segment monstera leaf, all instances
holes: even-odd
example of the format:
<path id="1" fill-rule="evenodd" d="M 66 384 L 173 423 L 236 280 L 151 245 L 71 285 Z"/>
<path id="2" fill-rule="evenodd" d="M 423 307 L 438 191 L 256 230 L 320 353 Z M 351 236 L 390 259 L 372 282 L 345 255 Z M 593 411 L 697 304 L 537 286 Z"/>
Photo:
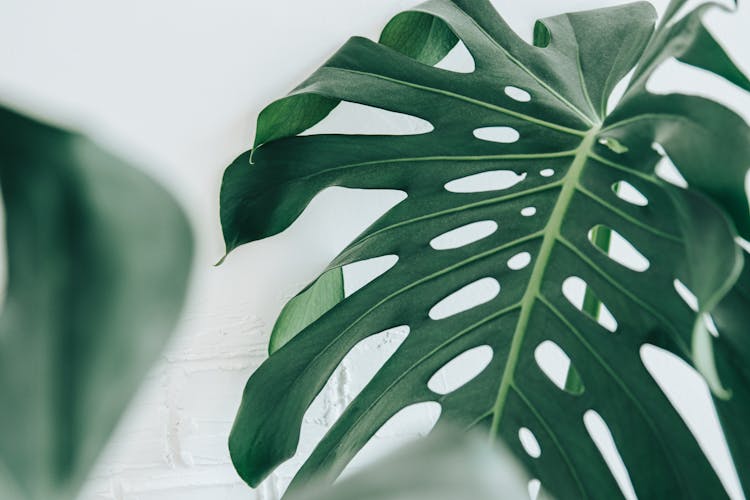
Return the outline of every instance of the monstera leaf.
<path id="1" fill-rule="evenodd" d="M 642 498 L 722 498 L 727 494 L 691 432 L 642 362 L 643 345 L 664 349 L 696 367 L 710 386 L 742 483 L 750 488 L 750 434 L 743 427 L 750 416 L 750 339 L 747 334 L 750 280 L 736 236 L 750 237 L 750 220 L 744 182 L 750 161 L 750 129 L 735 112 L 704 98 L 680 94 L 656 95 L 646 89 L 647 80 L 670 57 L 712 72 L 750 91 L 750 83 L 700 22 L 710 3 L 679 17 L 684 1 L 673 1 L 657 27 L 655 10 L 645 2 L 552 17 L 536 23 L 533 46 L 518 37 L 486 0 L 432 0 L 392 19 L 377 42 L 355 37 L 297 89 L 261 112 L 254 147 L 226 169 L 221 196 L 221 217 L 227 249 L 276 234 L 288 227 L 317 193 L 329 186 L 399 189 L 409 195 L 352 242 L 316 281 L 288 304 L 274 330 L 269 359 L 250 377 L 228 444 L 239 475 L 254 486 L 296 451 L 303 414 L 341 360 L 359 341 L 391 327 L 409 325 L 408 337 L 328 431 L 292 481 L 291 492 L 320 470 L 332 480 L 389 418 L 408 405 L 431 401 L 442 407 L 438 428 L 447 421 L 502 437 L 550 492 L 559 498 L 615 498 L 624 495 L 587 429 L 584 417 L 594 411 L 607 423 L 636 494 Z M 342 100 L 419 117 L 433 124 L 431 132 L 411 135 L 298 135 L 326 116 Z M 482 345 L 492 349 L 492 360 L 473 380 L 447 394 L 429 389 L 430 378 L 455 357 Z M 345 299 L 335 285 L 341 266 L 384 255 L 396 255 L 396 265 Z M 479 280 L 494 282 L 501 292 L 480 305 L 450 316 L 429 314 L 437 303 Z M 557 386 L 536 363 L 535 350 L 550 343 L 571 361 L 567 385 Z M 497 231 L 457 248 L 432 247 L 434 238 L 479 221 L 495 222 Z M 485 172 L 516 176 L 518 183 L 463 192 L 449 183 Z M 460 39 L 474 59 L 474 72 L 460 73 L 434 67 Z M 621 260 L 606 242 L 616 237 L 626 240 L 641 255 L 638 261 Z M 671 161 L 689 186 L 676 187 L 657 176 L 657 165 Z M 520 427 L 532 432 L 542 452 L 527 455 L 518 438 Z M 574 303 L 562 289 L 575 282 L 587 284 L 584 305 Z M 608 102 L 615 86 L 633 71 L 623 96 L 608 112 Z M 693 310 L 677 292 L 681 285 L 696 296 Z"/>
<path id="2" fill-rule="evenodd" d="M 0 498 L 11 500 L 60 500 L 74 498 L 87 473 L 141 379 L 173 330 L 184 297 L 192 250 L 192 239 L 186 218 L 171 196 L 144 175 L 80 136 L 45 125 L 0 107 L 0 168 L 7 240 L 7 292 L 0 321 Z"/>

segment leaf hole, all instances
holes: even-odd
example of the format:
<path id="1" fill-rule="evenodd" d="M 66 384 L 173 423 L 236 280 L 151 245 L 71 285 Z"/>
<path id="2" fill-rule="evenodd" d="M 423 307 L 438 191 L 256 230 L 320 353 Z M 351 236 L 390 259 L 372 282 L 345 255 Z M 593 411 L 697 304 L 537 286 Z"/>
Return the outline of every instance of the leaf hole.
<path id="1" fill-rule="evenodd" d="M 534 352 L 534 357 L 537 364 L 543 373 L 560 389 L 574 395 L 579 395 L 583 393 L 585 389 L 582 383 L 574 389 L 566 388 L 569 372 L 571 370 L 578 381 L 580 377 L 574 366 L 572 366 L 570 359 L 566 353 L 555 343 L 549 340 L 545 340 L 537 346 Z"/>
<path id="2" fill-rule="evenodd" d="M 585 412 L 583 419 L 585 426 L 592 440 L 595 444 L 613 475 L 624 497 L 628 500 L 637 500 L 636 494 L 626 467 L 618 450 L 611 432 L 607 424 L 597 412 L 593 410 L 589 410 Z"/>
<path id="3" fill-rule="evenodd" d="M 490 301 L 496 297 L 500 291 L 500 285 L 494 278 L 486 277 L 469 284 L 447 296 L 432 307 L 429 312 L 429 317 L 434 320 L 438 320 L 447 318 L 468 310 Z"/>
<path id="4" fill-rule="evenodd" d="M 389 418 L 357 453 L 345 468 L 342 478 L 357 470 L 383 458 L 392 452 L 394 448 L 403 446 L 426 435 L 433 429 L 441 414 L 441 407 L 439 403 L 429 401 L 408 405 Z"/>
<path id="5" fill-rule="evenodd" d="M 709 314 L 704 313 L 702 316 L 702 320 L 708 332 L 714 337 L 719 337 L 719 333 L 712 316 Z"/>
<path id="6" fill-rule="evenodd" d="M 555 173 L 554 169 L 547 168 L 540 171 L 540 175 L 543 177 L 550 177 L 554 175 Z"/>
<path id="7" fill-rule="evenodd" d="M 632 79 L 634 72 L 634 68 L 622 79 L 615 85 L 607 100 L 606 113 L 608 115 L 613 111 L 624 95 Z"/>
<path id="8" fill-rule="evenodd" d="M 541 483 L 539 479 L 533 478 L 528 483 L 528 491 L 530 500 L 537 500 L 541 489 Z"/>
<path id="9" fill-rule="evenodd" d="M 382 366 L 391 358 L 406 339 L 411 331 L 407 325 L 402 325 L 367 336 L 357 343 L 346 355 L 340 363 L 331 378 L 332 385 L 328 388 L 328 392 L 322 405 L 325 425 L 331 425 L 354 397 L 371 381 Z M 353 371 L 352 367 L 357 367 Z"/>
<path id="10" fill-rule="evenodd" d="M 504 90 L 505 94 L 512 99 L 518 102 L 527 102 L 531 101 L 531 96 L 529 92 L 520 88 L 513 86 L 506 86 Z"/>
<path id="11" fill-rule="evenodd" d="M 602 225 L 598 225 L 589 230 L 588 234 L 588 238 L 592 245 L 611 259 L 621 265 L 636 272 L 645 272 L 650 266 L 649 260 L 638 251 L 630 242 L 617 232 L 606 226 Z M 604 231 L 609 232 L 609 250 L 605 251 L 596 244 L 596 240 L 597 234 Z"/>
<path id="12" fill-rule="evenodd" d="M 612 185 L 613 192 L 622 200 L 634 205 L 640 206 L 644 206 L 648 205 L 648 199 L 631 184 L 626 181 L 618 181 Z"/>
<path id="13" fill-rule="evenodd" d="M 526 174 L 517 174 L 513 171 L 509 170 L 495 170 L 480 173 L 453 180 L 445 184 L 445 189 L 450 192 L 459 193 L 467 193 L 493 191 L 509 189 L 522 181 L 526 178 Z"/>
<path id="14" fill-rule="evenodd" d="M 529 252 L 522 252 L 515 255 L 509 259 L 507 263 L 508 267 L 512 270 L 520 270 L 528 266 L 531 261 L 531 256 Z"/>
<path id="15" fill-rule="evenodd" d="M 541 448 L 536 437 L 529 429 L 525 427 L 521 427 L 518 432 L 518 437 L 521 444 L 524 449 L 529 456 L 533 458 L 539 458 L 541 454 Z"/>
<path id="16" fill-rule="evenodd" d="M 464 43 L 459 39 L 455 46 L 450 50 L 447 55 L 434 66 L 438 68 L 454 72 L 467 74 L 475 71 L 475 63 L 474 59 Z"/>
<path id="17" fill-rule="evenodd" d="M 652 148 L 662 157 L 655 168 L 655 174 L 663 180 L 669 183 L 682 188 L 687 188 L 689 185 L 672 161 L 661 144 L 653 143 Z"/>
<path id="18" fill-rule="evenodd" d="M 672 352 L 650 344 L 643 344 L 639 351 L 641 360 L 646 369 L 685 423 L 729 494 L 729 498 L 742 498 L 740 483 L 728 447 L 727 442 L 718 417 L 710 390 L 703 377 L 691 366 Z"/>
<path id="19" fill-rule="evenodd" d="M 475 378 L 488 366 L 492 359 L 493 355 L 493 351 L 491 347 L 487 345 L 483 345 L 468 350 L 460 354 L 447 363 L 432 375 L 427 385 L 429 389 L 437 394 L 444 395 L 448 394 L 460 388 Z"/>
<path id="20" fill-rule="evenodd" d="M 304 136 L 326 134 L 353 135 L 415 135 L 429 133 L 435 129 L 429 121 L 410 115 L 383 109 L 372 106 L 346 101 L 342 101 L 322 120 L 299 135 Z"/>
<path id="21" fill-rule="evenodd" d="M 379 277 L 395 266 L 398 260 L 398 256 L 394 255 L 386 255 L 378 257 L 367 259 L 352 263 L 343 266 L 344 286 L 344 295 L 347 297 L 359 290 Z"/>
<path id="22" fill-rule="evenodd" d="M 678 279 L 674 279 L 673 283 L 675 290 L 680 297 L 686 304 L 689 308 L 695 312 L 697 312 L 699 308 L 699 304 L 697 298 L 693 293 L 683 282 Z"/>
<path id="23" fill-rule="evenodd" d="M 595 321 L 601 326 L 607 330 L 613 333 L 617 330 L 618 323 L 607 307 L 598 298 L 593 290 L 579 277 L 572 276 L 567 278 L 563 283 L 562 288 L 563 293 L 567 300 L 575 307 Z M 591 314 L 583 309 L 584 299 L 587 293 L 592 300 L 598 302 L 598 309 L 597 314 Z"/>
<path id="24" fill-rule="evenodd" d="M 328 429 L 332 426 L 349 404 L 375 376 L 379 370 L 397 350 L 406 339 L 410 331 L 409 326 L 403 325 L 376 333 L 361 340 L 347 353 L 335 369 L 322 389 L 304 414 L 301 429 L 300 442 L 309 445 L 299 447 L 293 459 L 297 463 L 303 462 Z"/>
<path id="25" fill-rule="evenodd" d="M 402 325 L 370 335 L 357 343 L 347 354 L 339 368 L 339 384 L 333 390 L 332 399 L 338 398 L 345 405 L 365 387 L 374 377 L 378 371 L 398 349 L 410 334 L 410 328 L 406 325 Z M 349 367 L 356 367 L 356 370 L 349 370 Z"/>
<path id="26" fill-rule="evenodd" d="M 473 135 L 477 138 L 484 141 L 508 144 L 517 142 L 519 140 L 520 136 L 519 132 L 514 128 L 505 126 L 493 126 L 487 127 L 478 128 L 473 131 Z"/>
<path id="27" fill-rule="evenodd" d="M 526 207 L 521 210 L 521 215 L 525 217 L 529 217 L 535 215 L 537 211 L 538 210 L 534 207 Z"/>
<path id="28" fill-rule="evenodd" d="M 436 250 L 445 250 L 459 248 L 483 239 L 493 234 L 497 230 L 498 226 L 495 221 L 486 220 L 471 223 L 454 229 L 444 233 L 434 238 L 430 242 L 430 246 Z"/>

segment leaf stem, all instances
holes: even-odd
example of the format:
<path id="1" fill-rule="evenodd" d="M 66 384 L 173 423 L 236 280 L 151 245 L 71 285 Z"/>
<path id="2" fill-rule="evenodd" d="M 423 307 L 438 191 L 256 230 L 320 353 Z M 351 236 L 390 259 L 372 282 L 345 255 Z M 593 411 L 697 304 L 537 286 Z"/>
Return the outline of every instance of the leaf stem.
<path id="1" fill-rule="evenodd" d="M 521 310 L 512 339 L 510 350 L 503 373 L 493 411 L 493 418 L 490 431 L 490 440 L 494 442 L 498 435 L 507 396 L 511 386 L 525 336 L 535 302 L 540 290 L 553 248 L 560 234 L 560 230 L 571 201 L 575 193 L 584 167 L 595 143 L 599 127 L 590 130 L 583 139 L 576 151 L 574 159 L 563 183 L 559 197 L 553 209 L 552 214 L 545 227 L 543 240 L 526 291 L 523 296 Z"/>

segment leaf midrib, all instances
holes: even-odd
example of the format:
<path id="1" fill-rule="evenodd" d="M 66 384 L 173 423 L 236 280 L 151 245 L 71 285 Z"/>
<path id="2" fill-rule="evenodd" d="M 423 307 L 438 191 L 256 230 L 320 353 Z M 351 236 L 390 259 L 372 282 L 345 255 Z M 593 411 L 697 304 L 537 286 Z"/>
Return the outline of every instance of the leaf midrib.
<path id="1" fill-rule="evenodd" d="M 528 286 L 521 300 L 521 311 L 512 338 L 511 345 L 498 390 L 498 394 L 493 409 L 493 418 L 490 431 L 490 438 L 493 442 L 498 434 L 505 404 L 514 376 L 533 307 L 540 292 L 545 272 L 548 267 L 553 248 L 559 237 L 561 228 L 571 201 L 576 192 L 583 169 L 591 153 L 599 131 L 599 127 L 594 127 L 587 132 L 576 151 L 575 156 L 567 173 L 561 189 L 560 194 L 549 219 L 543 231 L 543 240 L 537 257 L 534 264 Z"/>
<path id="2" fill-rule="evenodd" d="M 496 401 L 492 411 L 493 417 L 490 432 L 490 441 L 494 442 L 498 436 L 504 408 L 510 389 L 519 390 L 514 386 L 513 381 L 531 314 L 535 303 L 539 300 L 557 314 L 556 309 L 542 298 L 541 285 L 555 244 L 559 242 L 565 244 L 566 240 L 562 237 L 561 228 L 572 200 L 577 192 L 581 192 L 580 179 L 589 157 L 596 159 L 593 148 L 601 131 L 601 127 L 595 127 L 588 132 L 577 149 L 574 158 L 562 184 L 559 197 L 553 208 L 551 216 L 542 232 L 544 236 L 526 291 L 520 302 L 521 311 L 511 342 L 511 346 L 501 380 Z M 653 428 L 649 414 L 643 410 L 637 400 L 622 382 L 597 355 L 594 351 L 590 351 L 613 377 L 639 409 L 644 417 Z M 679 336 L 675 335 L 674 339 L 684 352 L 686 348 L 680 341 Z M 677 476 L 681 475 L 679 470 L 671 460 L 670 465 Z M 569 247 L 578 253 L 579 258 L 583 257 L 571 243 Z M 642 307 L 649 309 L 644 302 L 638 301 Z M 659 444 L 666 449 L 662 439 Z M 669 237 L 665 233 L 661 237 Z M 670 239 L 678 239 L 670 235 Z M 607 276 L 612 283 L 617 284 Z M 580 339 L 584 339 L 576 332 Z M 574 477 L 578 478 L 573 470 Z M 632 294 L 627 294 L 632 298 Z"/>

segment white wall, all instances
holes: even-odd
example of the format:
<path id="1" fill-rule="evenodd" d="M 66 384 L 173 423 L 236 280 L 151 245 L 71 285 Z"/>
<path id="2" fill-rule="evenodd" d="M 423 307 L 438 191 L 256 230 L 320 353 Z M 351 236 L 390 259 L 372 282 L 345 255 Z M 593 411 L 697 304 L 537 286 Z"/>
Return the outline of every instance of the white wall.
<path id="1" fill-rule="evenodd" d="M 412 0 L 273 0 L 129 0 L 69 0 L 65 1 L 3 0 L 0 4 L 0 100 L 64 123 L 74 124 L 144 165 L 177 195 L 189 212 L 197 233 L 198 251 L 190 300 L 177 335 L 158 365 L 154 367 L 81 497 L 86 500 L 276 499 L 295 467 L 285 466 L 254 493 L 243 484 L 232 470 L 225 443 L 246 379 L 265 358 L 268 333 L 284 301 L 306 284 L 347 242 L 397 198 L 394 194 L 331 190 L 318 197 L 296 225 L 283 234 L 236 251 L 221 268 L 211 266 L 223 253 L 218 217 L 218 190 L 223 167 L 250 144 L 255 117 L 265 104 L 294 87 L 353 33 L 374 37 L 392 14 L 419 2 Z M 368 372 L 396 346 L 401 334 L 393 331 L 359 350 L 357 360 L 348 360 L 310 412 L 301 450 L 304 454 L 351 397 Z M 509 21 L 528 36 L 533 19 L 565 11 L 619 3 L 599 0 L 540 0 L 519 3 L 508 0 L 495 2 Z M 743 27 L 750 25 L 750 9 L 744 6 L 740 16 L 711 15 L 711 24 L 745 68 L 750 68 L 750 49 Z M 365 455 L 375 456 L 434 420 L 433 409 L 413 411 L 406 425 L 381 431 Z M 737 490 L 721 439 L 715 438 L 711 413 L 697 411 L 695 421 L 731 488 Z M 702 79 L 676 77 L 678 70 L 673 68 L 660 75 L 659 85 L 690 84 L 695 91 L 705 89 Z M 679 388 L 688 404 L 701 407 L 702 387 L 681 381 Z M 728 87 L 709 79 L 705 85 L 726 100 Z M 750 99 L 743 97 L 736 102 L 750 117 Z"/>

